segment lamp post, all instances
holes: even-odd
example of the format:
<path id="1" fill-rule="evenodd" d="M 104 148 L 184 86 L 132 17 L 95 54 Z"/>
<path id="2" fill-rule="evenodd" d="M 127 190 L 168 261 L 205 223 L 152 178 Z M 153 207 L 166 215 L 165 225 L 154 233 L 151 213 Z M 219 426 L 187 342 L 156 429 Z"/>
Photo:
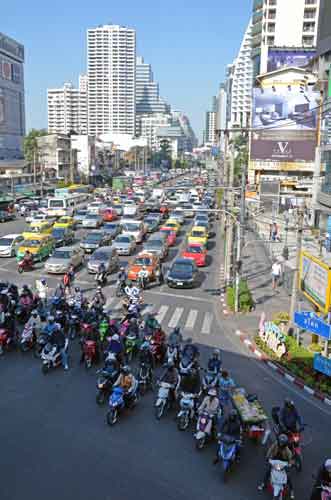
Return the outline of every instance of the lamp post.
<path id="1" fill-rule="evenodd" d="M 289 256 L 288 241 L 288 233 L 289 215 L 287 212 L 284 214 L 285 224 L 285 237 L 284 246 L 282 254 L 284 259 L 287 260 L 288 260 Z"/>

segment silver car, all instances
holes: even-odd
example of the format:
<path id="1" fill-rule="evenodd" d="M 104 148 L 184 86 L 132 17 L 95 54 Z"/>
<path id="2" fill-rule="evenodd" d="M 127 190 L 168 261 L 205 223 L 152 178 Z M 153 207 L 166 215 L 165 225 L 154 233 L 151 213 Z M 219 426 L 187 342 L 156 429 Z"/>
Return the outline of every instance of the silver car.
<path id="1" fill-rule="evenodd" d="M 131 235 L 130 234 L 122 233 L 116 237 L 113 243 L 113 247 L 116 248 L 118 255 L 131 255 L 134 251 L 136 247 L 136 242 L 135 238 Z"/>
<path id="2" fill-rule="evenodd" d="M 87 213 L 82 221 L 82 227 L 85 228 L 98 228 L 102 226 L 103 222 L 103 220 L 101 216 L 97 214 Z"/>
<path id="3" fill-rule="evenodd" d="M 84 260 L 84 253 L 80 248 L 76 247 L 61 247 L 56 249 L 48 260 L 45 265 L 45 269 L 48 273 L 57 274 L 63 274 L 67 272 L 72 265 L 75 269 L 82 264 Z"/>
<path id="4" fill-rule="evenodd" d="M 116 248 L 112 247 L 101 247 L 94 252 L 94 253 L 90 258 L 88 262 L 87 267 L 89 273 L 97 273 L 101 264 L 104 264 L 107 274 L 117 270 L 119 266 L 119 262 L 118 255 Z"/>
<path id="5" fill-rule="evenodd" d="M 143 250 L 143 251 L 154 254 L 161 260 L 165 259 L 165 258 L 168 254 L 168 249 L 167 238 L 165 234 L 159 233 L 157 233 L 153 235 L 144 243 Z"/>

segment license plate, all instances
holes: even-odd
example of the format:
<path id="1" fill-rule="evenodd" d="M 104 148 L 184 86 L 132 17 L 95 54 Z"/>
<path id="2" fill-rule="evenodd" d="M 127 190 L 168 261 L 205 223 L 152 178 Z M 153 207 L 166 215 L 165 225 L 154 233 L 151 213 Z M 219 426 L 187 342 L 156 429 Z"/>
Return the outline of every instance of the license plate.
<path id="1" fill-rule="evenodd" d="M 184 285 L 183 284 L 183 282 L 177 282 L 176 284 L 180 286 Z"/>

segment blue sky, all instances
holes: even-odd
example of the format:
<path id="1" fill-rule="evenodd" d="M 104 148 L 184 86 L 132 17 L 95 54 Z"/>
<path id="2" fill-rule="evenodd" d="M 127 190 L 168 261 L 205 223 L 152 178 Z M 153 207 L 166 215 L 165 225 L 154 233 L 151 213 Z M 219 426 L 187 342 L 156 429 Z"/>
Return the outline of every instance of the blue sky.
<path id="1" fill-rule="evenodd" d="M 146 0 L 109 1 L 105 0 L 83 1 L 72 0 L 49 2 L 34 0 L 27 2 L 13 0 L 2 3 L 0 31 L 24 43 L 26 52 L 25 75 L 27 128 L 47 127 L 46 88 L 61 86 L 65 80 L 78 85 L 78 75 L 86 69 L 86 29 L 101 24 L 113 23 L 134 27 L 137 33 L 137 54 L 143 55 L 146 61 L 152 64 L 155 77 L 159 82 L 161 93 L 175 109 L 180 109 L 189 116 L 195 132 L 201 137 L 204 124 L 204 113 L 210 106 L 211 100 L 224 76 L 226 64 L 230 63 L 236 55 L 251 12 L 252 0 L 169 0 L 165 2 Z"/>

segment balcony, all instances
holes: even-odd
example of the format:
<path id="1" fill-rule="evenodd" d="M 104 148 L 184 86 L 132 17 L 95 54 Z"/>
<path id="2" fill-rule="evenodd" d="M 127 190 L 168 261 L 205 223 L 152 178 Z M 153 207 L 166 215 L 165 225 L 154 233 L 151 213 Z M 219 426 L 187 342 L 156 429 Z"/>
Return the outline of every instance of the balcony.
<path id="1" fill-rule="evenodd" d="M 255 11 L 263 8 L 263 0 L 254 0 L 253 5 L 253 11 Z"/>

